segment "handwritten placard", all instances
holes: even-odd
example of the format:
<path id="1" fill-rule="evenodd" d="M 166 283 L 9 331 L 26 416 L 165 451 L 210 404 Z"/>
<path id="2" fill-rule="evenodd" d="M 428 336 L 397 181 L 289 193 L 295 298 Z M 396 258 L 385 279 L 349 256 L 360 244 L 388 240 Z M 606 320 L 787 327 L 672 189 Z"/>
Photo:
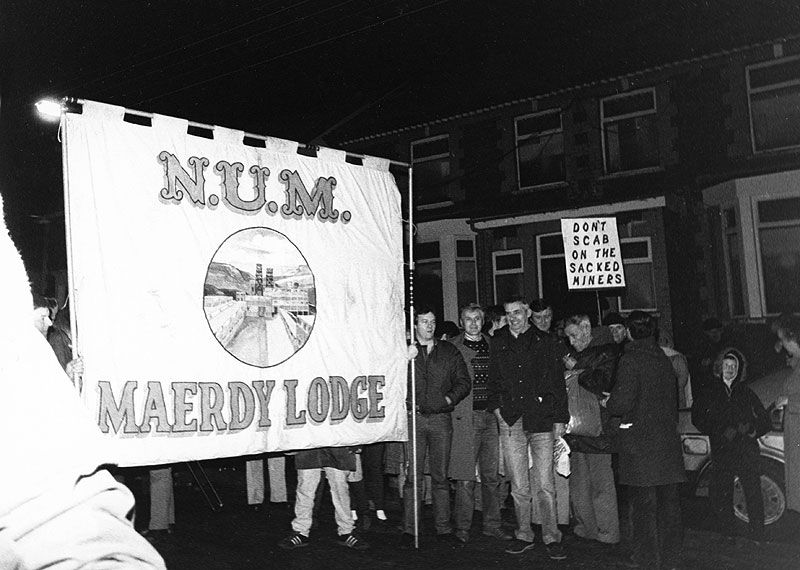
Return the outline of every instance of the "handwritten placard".
<path id="1" fill-rule="evenodd" d="M 569 290 L 601 289 L 625 287 L 625 279 L 616 221 L 612 216 L 605 218 L 565 218 L 561 220 L 562 234 L 564 246 L 567 281 Z"/>

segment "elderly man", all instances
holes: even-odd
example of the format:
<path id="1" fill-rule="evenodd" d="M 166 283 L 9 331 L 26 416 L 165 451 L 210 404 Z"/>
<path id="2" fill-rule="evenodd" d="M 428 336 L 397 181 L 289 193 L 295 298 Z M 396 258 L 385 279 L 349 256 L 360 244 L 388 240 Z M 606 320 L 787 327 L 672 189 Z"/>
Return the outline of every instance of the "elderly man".
<path id="1" fill-rule="evenodd" d="M 529 304 L 521 298 L 515 298 L 504 303 L 509 325 L 493 337 L 490 347 L 489 400 L 487 408 L 496 414 L 501 434 L 501 450 L 511 483 L 517 521 L 516 539 L 505 552 L 512 554 L 520 554 L 533 547 L 534 536 L 531 527 L 532 501 L 536 501 L 542 520 L 542 537 L 551 559 L 559 560 L 567 558 L 560 543 L 561 535 L 557 525 L 553 467 L 554 439 L 563 436 L 569 416 L 564 378 L 564 367 L 557 341 L 549 336 L 535 334 L 530 324 L 531 310 Z M 528 449 L 533 457 L 533 469 L 528 473 Z"/>
<path id="2" fill-rule="evenodd" d="M 460 322 L 463 332 L 451 340 L 464 357 L 472 383 L 472 392 L 457 405 L 453 415 L 454 434 L 451 452 L 450 477 L 456 481 L 455 508 L 455 536 L 464 543 L 468 541 L 475 506 L 476 464 L 480 475 L 481 501 L 483 534 L 502 540 L 512 540 L 512 536 L 502 530 L 499 495 L 499 470 L 498 425 L 496 415 L 486 410 L 488 399 L 489 337 L 481 333 L 485 313 L 479 304 L 471 303 L 460 310 Z"/>
<path id="3" fill-rule="evenodd" d="M 458 349 L 449 342 L 435 338 L 436 317 L 431 306 L 421 305 L 415 317 L 414 329 L 416 338 L 417 355 L 414 360 L 416 408 L 410 409 L 412 389 L 409 376 L 408 402 L 409 412 L 416 415 L 416 456 L 413 455 L 411 441 L 406 444 L 406 457 L 410 458 L 409 474 L 404 487 L 404 520 L 400 548 L 410 548 L 414 545 L 415 519 L 414 501 L 416 500 L 416 512 L 420 514 L 423 491 L 423 466 L 427 451 L 433 490 L 432 494 L 436 533 L 439 540 L 453 546 L 463 545 L 453 534 L 450 519 L 450 505 L 448 472 L 453 428 L 451 414 L 455 406 L 467 396 L 471 389 L 470 378 L 464 359 Z M 414 498 L 413 487 L 416 478 L 418 495 Z"/>
<path id="4" fill-rule="evenodd" d="M 620 530 L 615 483 L 612 467 L 612 443 L 608 432 L 597 437 L 581 436 L 566 436 L 571 449 L 570 502 L 575 522 L 574 533 L 579 537 L 607 544 L 617 544 L 620 540 Z M 588 315 L 582 314 L 567 318 L 564 331 L 574 349 L 571 355 L 575 364 L 567 374 L 576 373 L 579 385 L 601 399 L 612 390 L 619 352 L 616 344 L 606 343 L 594 336 Z M 603 413 L 604 427 L 607 431 L 608 421 L 607 414 Z"/>

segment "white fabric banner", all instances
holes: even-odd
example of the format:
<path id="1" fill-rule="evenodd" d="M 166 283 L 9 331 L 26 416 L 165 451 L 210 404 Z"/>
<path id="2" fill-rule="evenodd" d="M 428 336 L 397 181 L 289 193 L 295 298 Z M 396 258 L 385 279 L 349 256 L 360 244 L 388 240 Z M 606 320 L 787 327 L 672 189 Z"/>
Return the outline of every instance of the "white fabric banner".
<path id="1" fill-rule="evenodd" d="M 569 290 L 598 289 L 625 287 L 624 269 L 615 217 L 604 218 L 561 218 L 561 225 L 564 248 L 567 280 Z"/>
<path id="2" fill-rule="evenodd" d="M 243 145 L 243 132 L 214 127 L 212 139 L 187 133 L 188 121 L 156 115 L 150 127 L 124 121 L 122 108 L 86 101 L 82 113 L 65 115 L 64 140 L 73 296 L 80 356 L 85 360 L 84 399 L 104 433 L 114 439 L 115 459 L 121 465 L 153 464 L 264 452 L 407 439 L 402 228 L 399 192 L 385 162 L 367 160 L 364 167 L 346 163 L 344 153 L 322 149 L 316 159 L 298 154 L 296 142 L 268 139 L 263 148 Z"/>

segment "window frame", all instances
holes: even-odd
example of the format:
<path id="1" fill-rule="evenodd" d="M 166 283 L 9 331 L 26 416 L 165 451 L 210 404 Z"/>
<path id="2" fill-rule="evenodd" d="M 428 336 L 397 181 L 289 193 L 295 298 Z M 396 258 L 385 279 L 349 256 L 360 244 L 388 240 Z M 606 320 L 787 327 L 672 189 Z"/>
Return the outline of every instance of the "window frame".
<path id="1" fill-rule="evenodd" d="M 606 145 L 606 124 L 622 120 L 643 116 L 655 115 L 658 116 L 658 100 L 655 86 L 650 86 L 600 98 L 599 105 L 601 140 L 604 174 L 607 176 L 615 176 L 624 175 L 657 169 L 661 168 L 660 157 L 657 164 L 638 168 L 630 170 L 620 170 L 612 172 L 609 171 L 607 150 Z M 605 102 L 633 96 L 644 92 L 648 92 L 652 93 L 652 98 L 653 108 L 649 111 L 638 111 L 621 115 L 614 115 L 612 120 L 605 116 Z M 657 147 L 659 142 L 658 130 L 656 127 L 656 133 Z"/>
<path id="2" fill-rule="evenodd" d="M 412 172 L 412 188 L 413 186 L 414 166 L 443 159 L 447 159 L 449 165 L 448 169 L 450 173 L 447 177 L 452 176 L 452 151 L 449 132 L 443 134 L 435 135 L 411 141 L 410 144 L 410 152 Z M 440 140 L 447 140 L 447 145 L 448 149 L 446 153 L 434 154 L 419 158 L 415 158 L 415 146 L 416 146 Z M 416 209 L 424 209 L 446 205 L 452 203 L 447 197 L 447 188 L 449 183 L 441 185 L 440 196 L 441 200 L 435 200 L 429 203 L 417 204 Z M 419 196 L 426 196 L 424 193 Z"/>
<path id="3" fill-rule="evenodd" d="M 515 117 L 514 118 L 515 149 L 517 177 L 517 188 L 521 191 L 550 187 L 564 184 L 567 178 L 566 173 L 566 163 L 565 161 L 564 175 L 563 179 L 539 184 L 523 186 L 521 178 L 520 155 L 520 149 L 523 141 L 527 140 L 533 136 L 541 137 L 544 136 L 548 137 L 558 133 L 562 134 L 562 148 L 564 140 L 563 110 L 559 107 L 544 110 Z M 558 114 L 560 128 L 540 131 L 535 134 L 520 135 L 519 130 L 519 122 L 526 119 L 539 116 Z M 562 155 L 566 156 L 565 151 Z"/>
<path id="4" fill-rule="evenodd" d="M 517 248 L 513 249 L 492 251 L 492 270 L 493 292 L 494 304 L 499 303 L 497 296 L 497 275 L 510 275 L 521 274 L 523 277 L 523 288 L 524 286 L 524 257 L 522 248 Z M 518 254 L 520 262 L 519 268 L 497 270 L 497 259 L 498 257 L 511 254 Z"/>
<path id="5" fill-rule="evenodd" d="M 800 59 L 800 55 L 795 55 L 774 60 L 760 62 L 746 66 L 745 70 L 745 74 L 750 132 L 751 148 L 754 155 L 756 155 L 800 149 L 800 141 L 796 144 L 787 146 L 763 149 L 759 151 L 756 147 L 755 132 L 753 116 L 752 97 L 753 93 L 763 93 L 795 85 L 800 86 L 800 78 L 794 81 L 771 84 L 767 87 L 752 88 L 751 83 L 751 71 L 753 70 L 776 66 Z"/>
<path id="6" fill-rule="evenodd" d="M 723 259 L 725 271 L 727 297 L 729 310 L 732 317 L 745 317 L 747 312 L 747 305 L 744 293 L 746 286 L 746 282 L 740 279 L 742 290 L 742 297 L 740 300 L 742 307 L 742 313 L 738 315 L 735 311 L 735 293 L 733 285 L 733 272 L 731 262 L 731 250 L 729 238 L 734 237 L 738 248 L 740 266 L 743 265 L 742 253 L 743 245 L 741 227 L 741 218 L 737 209 L 734 204 L 729 204 L 725 205 L 720 205 L 720 211 L 722 218 L 721 228 L 722 232 L 722 239 Z M 726 210 L 732 210 L 737 222 L 736 226 L 729 226 L 727 218 Z"/>
<path id="7" fill-rule="evenodd" d="M 477 256 L 475 236 L 463 235 L 454 235 L 454 262 L 456 266 L 456 290 L 458 286 L 458 263 L 467 261 L 473 263 L 473 273 L 475 285 L 474 296 L 475 300 L 479 299 L 478 283 L 479 279 L 477 268 Z M 458 255 L 458 241 L 470 241 L 472 245 L 472 256 L 470 257 Z"/>
<path id="8" fill-rule="evenodd" d="M 647 246 L 647 255 L 643 257 L 629 258 L 627 260 L 623 254 L 622 258 L 624 271 L 626 265 L 641 264 L 649 264 L 650 270 L 650 275 L 653 294 L 653 307 L 645 307 L 622 308 L 622 295 L 617 296 L 617 306 L 618 312 L 626 314 L 636 310 L 648 312 L 654 312 L 658 311 L 658 303 L 654 269 L 652 242 L 652 236 L 639 236 L 633 237 L 620 238 L 620 248 L 625 243 L 646 242 Z M 626 288 L 629 281 L 626 274 Z"/>
<path id="9" fill-rule="evenodd" d="M 411 163 L 412 165 L 442 158 L 450 158 L 451 154 L 450 149 L 449 133 L 445 133 L 411 141 L 410 144 L 410 149 Z M 420 145 L 443 139 L 447 139 L 448 143 L 448 151 L 449 152 L 426 156 L 421 158 L 416 158 L 414 152 L 415 145 Z"/>
<path id="10" fill-rule="evenodd" d="M 774 222 L 762 222 L 760 219 L 759 208 L 759 204 L 765 202 L 779 201 L 785 199 L 798 199 L 799 197 L 795 195 L 759 195 L 751 197 L 751 213 L 753 221 L 755 253 L 761 310 L 763 316 L 772 317 L 779 315 L 781 312 L 770 312 L 767 306 L 767 297 L 765 285 L 765 275 L 761 243 L 761 229 L 767 229 L 793 227 L 800 227 L 800 218 L 789 220 Z"/>
<path id="11" fill-rule="evenodd" d="M 646 308 L 628 308 L 622 309 L 621 304 L 621 296 L 611 297 L 607 297 L 610 299 L 616 299 L 616 307 L 619 313 L 628 313 L 634 310 L 641 310 L 647 312 L 655 312 L 659 311 L 655 283 L 652 238 L 651 236 L 639 236 L 633 237 L 620 238 L 620 248 L 623 243 L 642 242 L 646 242 L 647 246 L 647 256 L 627 259 L 623 256 L 623 271 L 626 264 L 649 264 L 651 281 L 650 282 L 653 288 L 653 300 L 655 306 Z M 565 258 L 565 253 L 555 254 L 541 254 L 541 239 L 555 236 L 562 237 L 562 232 L 550 232 L 536 235 L 538 288 L 539 296 L 543 296 L 542 267 L 542 260 L 551 259 Z M 629 281 L 626 274 L 626 286 Z"/>
<path id="12" fill-rule="evenodd" d="M 554 232 L 539 234 L 536 235 L 537 267 L 537 279 L 538 295 L 540 298 L 544 295 L 543 291 L 542 268 L 542 259 L 550 259 L 565 258 L 565 254 L 563 251 L 559 254 L 541 254 L 541 242 L 542 238 L 549 238 L 557 236 L 563 241 L 562 232 Z"/>

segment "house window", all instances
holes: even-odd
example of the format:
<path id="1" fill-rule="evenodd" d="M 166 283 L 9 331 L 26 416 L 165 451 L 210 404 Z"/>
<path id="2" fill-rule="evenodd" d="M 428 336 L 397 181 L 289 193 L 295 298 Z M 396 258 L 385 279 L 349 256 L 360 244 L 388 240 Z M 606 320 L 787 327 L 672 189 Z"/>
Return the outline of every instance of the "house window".
<path id="1" fill-rule="evenodd" d="M 415 277 L 414 282 L 415 298 L 419 300 L 433 305 L 437 318 L 443 319 L 444 312 L 443 297 L 442 264 L 440 253 L 440 246 L 438 241 L 419 243 L 415 249 Z"/>
<path id="2" fill-rule="evenodd" d="M 784 199 L 758 201 L 756 209 L 761 276 L 764 305 L 768 314 L 787 312 L 800 312 L 800 198 L 782 198 Z"/>
<path id="3" fill-rule="evenodd" d="M 603 135 L 603 146 L 605 170 L 607 174 L 657 167 L 659 163 L 657 122 L 655 89 L 650 88 L 606 98 L 601 101 L 601 128 Z"/>
<path id="4" fill-rule="evenodd" d="M 751 66 L 747 70 L 747 79 L 751 121 L 751 128 L 754 152 L 760 152 L 794 147 L 800 145 L 800 58 L 793 58 Z"/>
<path id="5" fill-rule="evenodd" d="M 527 188 L 564 181 L 565 177 L 562 117 L 560 110 L 554 110 L 515 118 L 518 176 L 519 188 Z"/>
<path id="6" fill-rule="evenodd" d="M 522 249 L 510 250 L 493 252 L 493 263 L 494 295 L 495 303 L 500 303 L 504 302 L 510 298 L 522 296 L 524 292 L 523 267 Z"/>
<path id="7" fill-rule="evenodd" d="M 556 302 L 555 299 L 563 299 L 568 293 L 562 233 L 553 234 L 544 234 L 537 236 L 537 258 L 539 266 L 539 297 Z"/>
<path id="8" fill-rule="evenodd" d="M 623 294 L 619 296 L 618 306 L 620 311 L 645 310 L 656 310 L 656 301 L 651 240 L 648 236 L 643 238 L 620 238 L 620 245 L 625 275 L 626 286 Z"/>
<path id="9" fill-rule="evenodd" d="M 741 238 L 735 208 L 723 209 L 723 222 L 724 240 L 723 244 L 725 261 L 725 268 L 727 277 L 729 305 L 733 316 L 745 315 L 744 294 L 741 271 L 742 266 L 741 253 Z"/>
<path id="10" fill-rule="evenodd" d="M 463 307 L 470 303 L 477 301 L 477 288 L 476 267 L 474 249 L 474 241 L 470 238 L 458 238 L 456 241 L 456 284 L 458 307 Z"/>
<path id="11" fill-rule="evenodd" d="M 562 235 L 556 233 L 537 235 L 537 244 L 539 268 L 539 286 L 540 296 L 553 301 L 562 316 L 568 316 L 572 314 L 585 313 L 593 317 L 597 311 L 596 294 L 592 291 L 570 291 L 567 282 Z M 620 247 L 623 260 L 626 283 L 625 289 L 607 290 L 604 295 L 614 307 L 620 311 L 645 310 L 656 310 L 656 304 L 651 243 L 649 236 L 641 238 L 620 238 Z M 618 297 L 611 297 L 607 294 L 613 291 L 622 291 Z"/>
<path id="12" fill-rule="evenodd" d="M 565 263 L 565 258 L 562 233 L 541 234 L 536 237 L 539 284 L 539 296 L 552 303 L 556 320 L 576 314 L 584 314 L 589 315 L 593 322 L 596 322 L 597 312 L 597 301 L 595 292 L 579 290 L 570 291 L 568 287 Z"/>
<path id="13" fill-rule="evenodd" d="M 420 204 L 430 204 L 449 200 L 446 189 L 451 172 L 449 139 L 449 135 L 442 135 L 410 143 L 413 171 L 413 188 Z"/>

